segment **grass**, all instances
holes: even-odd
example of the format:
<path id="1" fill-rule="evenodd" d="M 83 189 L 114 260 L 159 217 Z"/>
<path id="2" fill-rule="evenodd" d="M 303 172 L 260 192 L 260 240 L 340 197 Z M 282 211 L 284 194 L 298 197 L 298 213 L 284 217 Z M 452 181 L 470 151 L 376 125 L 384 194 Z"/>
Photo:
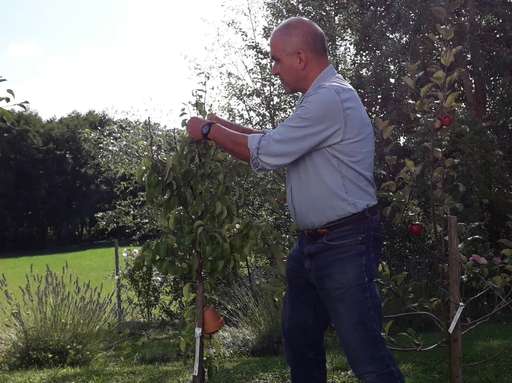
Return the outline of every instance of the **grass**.
<path id="1" fill-rule="evenodd" d="M 158 335 L 150 339 L 146 336 L 137 339 L 127 338 L 108 353 L 104 353 L 88 368 L 66 368 L 47 370 L 34 370 L 14 372 L 0 372 L 0 382 L 5 383 L 93 383 L 127 383 L 131 382 L 166 383 L 184 383 L 190 381 L 192 361 L 185 365 L 179 362 L 145 364 L 139 360 L 141 352 L 147 355 L 157 355 L 156 361 L 160 360 L 162 351 L 166 347 L 164 343 L 169 341 L 167 349 L 174 354 L 175 349 L 168 333 L 167 340 Z M 486 324 L 464 338 L 464 358 L 463 377 L 465 383 L 512 383 L 512 326 L 511 322 Z M 283 357 L 233 358 L 218 361 L 217 372 L 208 383 L 289 383 L 289 376 Z M 448 383 L 448 353 L 445 347 L 427 352 L 399 352 L 395 354 L 408 383 Z M 351 373 L 344 357 L 337 351 L 334 339 L 330 339 L 328 357 L 328 383 L 356 383 L 357 381 Z"/>
<path id="2" fill-rule="evenodd" d="M 185 365 L 180 362 L 168 362 L 176 358 L 176 343 L 171 333 L 158 337 L 148 337 L 146 333 L 137 338 L 129 337 L 119 341 L 113 336 L 110 344 L 90 366 L 85 368 L 64 368 L 10 372 L 0 371 L 0 383 L 110 383 L 184 383 L 190 381 L 192 361 Z M 510 321 L 483 325 L 463 338 L 464 356 L 463 378 L 465 383 L 512 383 L 512 325 Z M 66 262 L 82 281 L 90 280 L 93 285 L 103 284 L 106 292 L 113 288 L 114 252 L 112 246 L 73 252 L 22 256 L 0 259 L 0 272 L 5 274 L 12 291 L 18 286 L 24 284 L 25 276 L 32 264 L 36 271 L 44 271 L 47 264 L 54 270 L 61 268 Z M 208 383 L 289 383 L 289 375 L 284 360 L 282 356 L 253 358 L 243 357 L 218 360 L 216 374 Z M 448 353 L 445 346 L 428 352 L 399 352 L 395 354 L 408 383 L 448 383 Z M 328 367 L 329 383 L 357 383 L 352 375 L 344 357 L 338 352 L 335 340 L 329 338 Z M 433 337 L 427 334 L 424 339 Z"/>
<path id="3" fill-rule="evenodd" d="M 189 376 L 184 370 L 183 365 L 179 363 L 157 366 L 151 365 L 133 365 L 117 366 L 98 368 L 86 368 L 78 369 L 70 368 L 11 373 L 7 375 L 0 373 L 0 381 L 3 383 L 103 383 L 155 383 L 162 382 L 183 383 L 188 382 Z"/>
<path id="4" fill-rule="evenodd" d="M 35 255 L 29 255 L 4 258 L 0 258 L 0 274 L 5 274 L 10 290 L 14 293 L 18 290 L 17 287 L 25 284 L 25 275 L 30 270 L 30 266 L 33 265 L 34 271 L 44 274 L 47 265 L 54 271 L 59 271 L 67 262 L 71 271 L 80 277 L 81 281 L 91 281 L 91 286 L 100 286 L 102 283 L 105 291 L 111 291 L 114 287 L 114 274 L 115 264 L 113 247 L 104 247 L 78 251 Z M 123 251 L 120 248 L 120 256 Z"/>

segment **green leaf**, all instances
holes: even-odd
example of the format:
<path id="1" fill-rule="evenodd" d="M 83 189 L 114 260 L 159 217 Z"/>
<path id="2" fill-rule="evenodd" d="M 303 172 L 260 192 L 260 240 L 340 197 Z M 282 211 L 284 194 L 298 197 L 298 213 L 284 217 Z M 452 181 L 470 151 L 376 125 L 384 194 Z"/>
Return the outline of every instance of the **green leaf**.
<path id="1" fill-rule="evenodd" d="M 441 54 L 441 62 L 444 66 L 448 67 L 453 63 L 455 59 L 454 54 L 452 49 L 448 48 L 446 48 Z"/>
<path id="2" fill-rule="evenodd" d="M 446 75 L 446 74 L 443 70 L 439 70 L 435 72 L 432 77 L 432 81 L 434 81 L 437 85 L 441 87 L 443 85 Z"/>
<path id="3" fill-rule="evenodd" d="M 217 271 L 220 272 L 224 269 L 225 261 L 224 259 L 221 259 L 217 261 L 216 266 Z"/>
<path id="4" fill-rule="evenodd" d="M 387 322 L 384 327 L 384 332 L 387 336 L 389 334 L 391 326 L 392 326 L 394 322 L 395 321 L 391 320 Z"/>
<path id="5" fill-rule="evenodd" d="M 14 120 L 12 113 L 5 109 L 0 107 L 0 117 L 4 119 L 7 123 L 11 123 L 15 121 Z"/>
<path id="6" fill-rule="evenodd" d="M 222 206 L 222 214 L 220 218 L 223 220 L 227 217 L 228 213 L 228 211 L 226 207 L 227 206 Z"/>
<path id="7" fill-rule="evenodd" d="M 509 249 L 503 249 L 501 252 L 502 255 L 508 257 L 512 257 L 512 248 L 507 248 Z"/>
<path id="8" fill-rule="evenodd" d="M 379 273 L 383 275 L 384 277 L 389 278 L 391 271 L 390 273 L 390 269 L 386 262 L 382 262 L 378 265 L 378 269 Z"/>
<path id="9" fill-rule="evenodd" d="M 402 78 L 405 83 L 412 89 L 414 90 L 416 87 L 415 80 L 411 79 L 410 77 L 404 76 Z"/>
<path id="10" fill-rule="evenodd" d="M 188 302 L 192 301 L 193 298 L 192 285 L 190 282 L 184 285 L 182 290 L 184 299 Z"/>
<path id="11" fill-rule="evenodd" d="M 448 41 L 453 39 L 454 35 L 454 30 L 452 27 L 448 26 L 443 30 L 442 35 L 443 38 Z"/>
<path id="12" fill-rule="evenodd" d="M 17 105 L 22 108 L 25 112 L 28 111 L 28 102 L 26 101 L 23 102 L 18 104 Z"/>
<path id="13" fill-rule="evenodd" d="M 459 46 L 461 45 L 458 46 L 453 49 L 453 54 L 455 55 L 463 50 L 463 46 Z"/>
<path id="14" fill-rule="evenodd" d="M 415 169 L 415 163 L 411 160 L 409 159 L 405 159 L 405 164 L 408 169 L 413 170 Z"/>
<path id="15" fill-rule="evenodd" d="M 498 287 L 503 287 L 504 283 L 504 282 L 503 278 L 499 275 L 492 277 L 492 282 Z"/>
<path id="16" fill-rule="evenodd" d="M 512 248 L 512 241 L 507 239 L 501 239 L 496 242 L 500 243 L 509 248 Z"/>
<path id="17" fill-rule="evenodd" d="M 386 155 L 385 160 L 388 165 L 395 165 L 397 162 L 397 156 L 387 156 Z"/>
<path id="18" fill-rule="evenodd" d="M 387 121 L 382 120 L 381 118 L 377 117 L 374 123 L 378 130 L 382 130 L 387 124 Z"/>
<path id="19" fill-rule="evenodd" d="M 384 139 L 389 139 L 391 137 L 394 127 L 394 125 L 389 125 L 391 126 L 387 126 L 383 129 L 382 134 Z"/>
<path id="20" fill-rule="evenodd" d="M 454 159 L 453 158 L 449 158 L 445 160 L 445 166 L 448 168 L 454 166 L 456 163 Z"/>
<path id="21" fill-rule="evenodd" d="M 417 62 L 412 64 L 407 64 L 407 72 L 412 76 L 414 76 L 416 73 L 418 69 L 419 64 L 420 66 L 420 61 Z"/>
<path id="22" fill-rule="evenodd" d="M 459 71 L 457 70 L 449 76 L 447 77 L 446 82 L 446 86 L 449 88 L 453 85 L 458 78 L 459 76 Z"/>
<path id="23" fill-rule="evenodd" d="M 217 216 L 221 214 L 223 210 L 223 208 L 222 204 L 218 201 L 216 202 L 215 215 L 217 215 Z"/>
<path id="24" fill-rule="evenodd" d="M 430 91 L 435 85 L 434 83 L 430 83 L 421 88 L 420 93 L 421 97 L 423 97 L 427 96 Z"/>
<path id="25" fill-rule="evenodd" d="M 195 222 L 193 226 L 193 230 L 196 231 L 201 227 L 202 227 L 206 224 L 201 220 L 199 220 Z"/>
<path id="26" fill-rule="evenodd" d="M 175 228 L 176 216 L 177 210 L 174 210 L 170 212 L 167 218 L 167 222 L 166 222 L 170 230 L 172 230 Z"/>
<path id="27" fill-rule="evenodd" d="M 433 173 L 433 177 L 439 179 L 443 177 L 445 172 L 445 171 L 443 167 L 437 167 L 434 171 Z"/>
<path id="28" fill-rule="evenodd" d="M 456 101 L 459 96 L 460 92 L 456 91 L 458 92 L 453 92 L 449 94 L 444 104 L 444 107 L 447 108 L 452 108 L 454 105 Z"/>
<path id="29" fill-rule="evenodd" d="M 434 42 L 437 42 L 438 40 L 437 36 L 433 33 L 429 33 L 427 36 L 428 38 Z"/>
<path id="30" fill-rule="evenodd" d="M 188 347 L 187 342 L 184 337 L 180 337 L 179 343 L 179 347 L 181 352 L 184 353 L 186 352 Z"/>
<path id="31" fill-rule="evenodd" d="M 203 226 L 199 226 L 197 230 L 196 236 L 197 234 L 197 238 L 199 241 L 201 233 L 203 232 L 205 227 Z"/>
<path id="32" fill-rule="evenodd" d="M 381 185 L 380 189 L 384 191 L 389 191 L 394 192 L 397 190 L 397 186 L 395 182 L 393 181 L 387 181 Z"/>
<path id="33" fill-rule="evenodd" d="M 445 8 L 438 6 L 434 6 L 436 7 L 432 7 L 431 10 L 434 16 L 442 21 L 444 21 L 447 17 L 447 12 Z"/>
<path id="34" fill-rule="evenodd" d="M 419 112 L 425 111 L 427 106 L 427 104 L 423 101 L 425 100 L 419 99 L 415 104 L 415 109 Z"/>

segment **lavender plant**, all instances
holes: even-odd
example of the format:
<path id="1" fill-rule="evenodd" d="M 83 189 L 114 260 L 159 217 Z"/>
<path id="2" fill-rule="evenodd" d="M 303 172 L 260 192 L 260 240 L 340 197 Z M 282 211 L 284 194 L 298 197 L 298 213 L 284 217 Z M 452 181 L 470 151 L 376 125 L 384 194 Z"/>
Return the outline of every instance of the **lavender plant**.
<path id="1" fill-rule="evenodd" d="M 113 326 L 115 317 L 115 308 L 112 301 L 112 293 L 105 294 L 101 287 L 94 287 L 88 282 L 80 282 L 78 277 L 70 271 L 67 263 L 59 273 L 52 271 L 48 266 L 44 274 L 37 273 L 31 268 L 26 277 L 25 285 L 20 287 L 20 293 L 17 297 L 11 291 L 3 274 L 0 279 L 0 348 L 0 366 L 9 369 L 16 369 L 34 367 L 41 368 L 46 367 L 83 365 L 89 363 L 99 348 L 102 334 Z"/>

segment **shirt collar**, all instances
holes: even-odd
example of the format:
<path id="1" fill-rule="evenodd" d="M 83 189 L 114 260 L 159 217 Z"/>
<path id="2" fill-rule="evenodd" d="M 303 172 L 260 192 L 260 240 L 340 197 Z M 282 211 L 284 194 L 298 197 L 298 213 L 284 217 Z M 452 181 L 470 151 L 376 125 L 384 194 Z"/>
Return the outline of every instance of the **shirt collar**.
<path id="1" fill-rule="evenodd" d="M 317 77 L 313 82 L 309 88 L 303 95 L 301 98 L 303 98 L 320 85 L 324 83 L 329 79 L 335 76 L 337 73 L 332 64 L 329 64 Z"/>

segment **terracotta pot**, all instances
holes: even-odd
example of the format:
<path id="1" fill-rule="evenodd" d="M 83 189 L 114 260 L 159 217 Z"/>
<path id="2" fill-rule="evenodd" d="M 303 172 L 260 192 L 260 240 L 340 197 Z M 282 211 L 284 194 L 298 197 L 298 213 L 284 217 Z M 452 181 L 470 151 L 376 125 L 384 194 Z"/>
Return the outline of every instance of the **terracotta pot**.
<path id="1" fill-rule="evenodd" d="M 215 333 L 222 328 L 224 324 L 224 320 L 215 309 L 213 306 L 206 306 L 203 311 L 203 334 L 207 335 L 211 335 Z"/>

